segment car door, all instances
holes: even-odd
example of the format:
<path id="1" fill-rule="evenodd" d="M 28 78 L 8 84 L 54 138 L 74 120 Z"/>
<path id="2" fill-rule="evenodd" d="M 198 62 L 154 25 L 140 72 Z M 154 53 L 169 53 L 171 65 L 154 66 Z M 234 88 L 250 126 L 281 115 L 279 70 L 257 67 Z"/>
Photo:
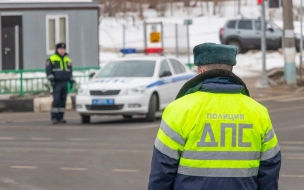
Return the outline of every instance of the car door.
<path id="1" fill-rule="evenodd" d="M 265 27 L 266 41 L 267 49 L 272 49 L 280 47 L 281 39 L 281 32 L 277 30 L 278 29 L 270 24 L 272 23 L 266 23 Z M 259 20 L 254 20 L 255 31 L 256 47 L 261 48 L 261 42 L 262 34 L 261 25 L 261 21 Z"/>
<path id="2" fill-rule="evenodd" d="M 164 109 L 168 104 L 174 100 L 176 94 L 175 94 L 174 90 L 174 86 L 172 82 L 172 77 L 173 73 L 171 69 L 167 60 L 165 59 L 161 61 L 159 71 L 159 76 L 160 82 L 159 89 L 160 107 L 160 109 Z M 172 98 L 173 96 L 174 98 Z"/>
<path id="3" fill-rule="evenodd" d="M 173 81 L 174 88 L 172 92 L 176 95 L 177 95 L 179 91 L 186 81 L 189 79 L 186 73 L 187 72 L 185 67 L 182 63 L 175 59 L 171 58 L 169 60 L 173 69 L 174 74 L 173 77 L 172 81 Z"/>
<path id="4" fill-rule="evenodd" d="M 239 20 L 238 22 L 237 33 L 240 38 L 242 40 L 241 44 L 242 42 L 243 47 L 247 48 L 251 48 L 254 47 L 255 41 L 255 34 L 254 36 L 255 30 L 254 32 L 253 27 L 252 20 Z"/>

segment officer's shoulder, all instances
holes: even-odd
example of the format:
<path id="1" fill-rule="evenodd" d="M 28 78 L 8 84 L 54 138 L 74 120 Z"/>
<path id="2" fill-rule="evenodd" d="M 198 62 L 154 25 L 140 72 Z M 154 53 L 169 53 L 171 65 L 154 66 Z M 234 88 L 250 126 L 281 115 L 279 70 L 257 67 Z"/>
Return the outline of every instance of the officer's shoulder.
<path id="1" fill-rule="evenodd" d="M 56 56 L 56 54 L 52 54 L 49 56 L 49 60 L 50 59 L 55 56 Z"/>
<path id="2" fill-rule="evenodd" d="M 192 106 L 197 103 L 198 100 L 202 98 L 201 97 L 196 95 L 195 93 L 190 93 L 192 94 L 185 95 L 175 100 L 168 105 L 167 108 L 170 109 L 170 108 L 175 109 L 178 107 L 182 107 L 183 108 L 182 110 L 192 109 L 191 108 Z M 181 111 L 180 109 L 179 111 Z"/>
<path id="3" fill-rule="evenodd" d="M 247 101 L 246 100 L 248 107 L 259 109 L 261 111 L 268 113 L 268 110 L 265 106 L 258 102 L 254 99 L 251 97 L 245 96 L 244 94 L 244 96 Z"/>

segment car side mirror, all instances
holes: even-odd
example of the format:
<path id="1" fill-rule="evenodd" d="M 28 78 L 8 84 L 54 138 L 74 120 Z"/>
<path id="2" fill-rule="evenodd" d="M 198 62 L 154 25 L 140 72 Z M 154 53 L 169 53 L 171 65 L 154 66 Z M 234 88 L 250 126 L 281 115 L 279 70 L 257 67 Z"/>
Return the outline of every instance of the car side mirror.
<path id="1" fill-rule="evenodd" d="M 95 72 L 93 72 L 89 74 L 89 78 L 91 79 L 95 74 Z"/>
<path id="2" fill-rule="evenodd" d="M 163 77 L 170 76 L 173 74 L 169 71 L 165 71 L 159 75 L 161 76 L 159 77 Z"/>
<path id="3" fill-rule="evenodd" d="M 272 27 L 268 27 L 267 30 L 271 32 L 274 32 L 274 29 Z"/>

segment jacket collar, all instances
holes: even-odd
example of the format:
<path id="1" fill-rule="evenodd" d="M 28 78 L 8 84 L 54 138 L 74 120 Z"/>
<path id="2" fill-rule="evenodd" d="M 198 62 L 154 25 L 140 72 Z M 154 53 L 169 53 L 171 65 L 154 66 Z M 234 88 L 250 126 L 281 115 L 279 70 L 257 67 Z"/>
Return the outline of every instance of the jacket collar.
<path id="1" fill-rule="evenodd" d="M 180 90 L 176 97 L 176 99 L 177 99 L 185 95 L 199 91 L 202 91 L 216 93 L 241 93 L 245 95 L 250 96 L 249 92 L 244 82 L 238 77 L 233 73 L 229 71 L 223 70 L 217 69 L 219 70 L 212 70 L 204 72 L 198 75 L 187 82 L 184 85 Z"/>
<path id="2" fill-rule="evenodd" d="M 57 50 L 56 49 L 55 54 L 56 54 L 60 57 L 64 58 L 62 57 L 64 57 L 68 55 L 66 52 L 63 56 L 62 56 L 59 54 Z"/>

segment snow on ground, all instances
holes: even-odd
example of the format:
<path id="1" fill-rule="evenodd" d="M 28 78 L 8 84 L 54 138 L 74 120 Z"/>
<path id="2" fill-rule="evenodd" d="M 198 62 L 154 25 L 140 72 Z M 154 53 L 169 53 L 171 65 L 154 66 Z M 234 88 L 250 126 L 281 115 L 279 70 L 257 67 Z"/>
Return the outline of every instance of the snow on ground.
<path id="1" fill-rule="evenodd" d="M 191 56 L 190 54 L 190 62 L 193 62 L 192 50 L 195 45 L 207 42 L 220 43 L 219 38 L 219 30 L 228 19 L 241 17 L 237 13 L 237 4 L 232 1 L 226 3 L 223 13 L 224 14 L 215 16 L 210 13 L 208 14 L 205 7 L 203 10 L 205 16 L 200 16 L 202 10 L 200 5 L 196 8 L 190 10 L 191 15 L 188 15 L 186 10 L 179 8 L 175 8 L 171 16 L 170 10 L 168 10 L 165 17 L 157 17 L 155 11 L 147 9 L 145 10 L 144 15 L 147 22 L 161 22 L 165 25 L 182 24 L 185 19 L 192 19 L 193 24 L 189 26 L 189 39 Z M 125 35 L 126 33 L 125 43 L 126 47 L 130 47 L 142 49 L 144 45 L 143 22 L 136 19 L 134 22 L 129 19 L 125 19 L 103 18 L 100 27 L 100 44 L 101 48 L 114 49 L 118 52 L 100 52 L 100 61 L 103 63 L 122 55 L 117 51 L 123 47 L 123 30 L 122 25 L 125 24 L 126 28 Z M 262 53 L 259 51 L 249 51 L 249 53 L 237 55 L 237 64 L 234 68 L 234 72 L 241 77 L 254 76 L 260 75 L 262 70 Z M 268 70 L 279 67 L 284 67 L 284 59 L 283 55 L 276 51 L 268 51 L 266 55 L 266 69 Z M 251 18 L 256 18 L 260 16 L 260 6 L 257 5 L 256 1 L 248 1 L 247 6 L 242 5 L 241 9 L 241 13 L 244 17 Z M 267 16 L 269 11 L 274 11 L 276 16 L 273 21 L 282 28 L 283 24 L 281 19 L 282 9 L 266 9 L 266 14 Z M 300 34 L 300 24 L 298 21 L 294 21 L 295 32 Z M 182 62 L 187 63 L 188 61 L 188 57 L 184 55 L 179 57 Z M 175 43 L 171 43 L 171 46 L 166 43 L 165 48 L 174 48 Z M 186 35 L 179 36 L 179 40 L 185 42 Z M 296 65 L 299 65 L 299 54 L 295 56 Z M 294 4 L 299 5 L 300 0 L 294 0 Z M 210 2 L 210 7 L 212 10 L 212 5 Z M 182 44 L 186 47 L 186 43 Z"/>
<path id="2" fill-rule="evenodd" d="M 169 8 L 164 17 L 158 17 L 155 11 L 150 9 L 145 8 L 144 15 L 146 22 L 162 22 L 164 26 L 170 28 L 169 33 L 165 35 L 166 48 L 174 48 L 175 45 L 174 40 L 174 24 L 179 24 L 183 28 L 179 37 L 181 48 L 187 48 L 186 30 L 183 24 L 185 19 L 192 19 L 193 24 L 189 26 L 189 30 L 190 58 L 190 62 L 193 62 L 192 50 L 195 45 L 207 42 L 220 43 L 219 38 L 219 30 L 228 19 L 241 17 L 237 13 L 237 3 L 231 0 L 224 5 L 221 15 L 212 15 L 212 2 L 209 3 L 210 10 L 208 13 L 205 2 L 203 7 L 199 5 L 195 8 L 185 9 L 178 3 L 174 5 L 172 11 Z M 144 45 L 143 24 L 143 20 L 138 19 L 135 13 L 129 13 L 124 19 L 114 18 L 101 18 L 101 22 L 99 28 L 99 43 L 101 48 L 100 55 L 100 60 L 101 66 L 106 62 L 120 56 L 119 49 L 123 47 L 123 23 L 126 27 L 125 34 L 125 43 L 126 47 L 130 47 L 142 49 Z M 249 51 L 248 53 L 237 55 L 237 64 L 234 68 L 234 72 L 241 77 L 261 76 L 262 66 L 262 53 L 259 51 Z M 283 55 L 276 51 L 268 51 L 266 55 L 266 69 L 269 70 L 273 68 L 284 67 L 284 59 Z M 241 15 L 248 18 L 256 18 L 260 16 L 260 8 L 255 1 L 247 1 L 248 5 L 242 5 L 241 10 Z M 282 9 L 266 9 L 266 16 L 270 11 L 275 13 L 274 21 L 279 27 L 283 27 L 282 18 Z M 23 78 L 41 78 L 45 77 L 45 73 L 26 73 Z M 49 2 L 49 0 L 0 0 L 2 2 Z M 2 74 L 0 78 L 19 78 L 18 74 Z M 184 63 L 188 63 L 188 56 L 184 54 L 177 57 Z M 294 21 L 295 32 L 300 33 L 300 22 Z M 91 0 L 54 0 L 52 1 L 74 2 L 89 1 Z M 9 89 L 10 85 L 1 83 L 0 88 L 5 89 Z M 84 72 L 78 72 L 74 71 L 74 76 L 83 76 Z M 299 54 L 296 54 L 295 60 L 297 65 L 299 65 Z M 78 84 L 84 82 L 88 79 L 77 79 Z M 295 5 L 300 5 L 300 0 L 293 0 Z M 155 44 L 149 44 L 149 46 L 155 46 Z M 32 87 L 30 83 L 28 88 Z M 17 89 L 20 88 L 17 84 Z M 108 51 L 102 51 L 106 49 Z"/>

